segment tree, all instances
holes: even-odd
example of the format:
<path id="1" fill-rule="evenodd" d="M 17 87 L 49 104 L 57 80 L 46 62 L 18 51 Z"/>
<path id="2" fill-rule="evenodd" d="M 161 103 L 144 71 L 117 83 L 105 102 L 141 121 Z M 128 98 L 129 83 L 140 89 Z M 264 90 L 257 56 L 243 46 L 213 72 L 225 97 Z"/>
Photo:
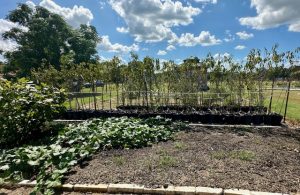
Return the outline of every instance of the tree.
<path id="1" fill-rule="evenodd" d="M 93 26 L 81 25 L 79 29 L 72 29 L 61 16 L 50 12 L 46 9 L 42 7 L 36 6 L 35 10 L 31 9 L 27 4 L 19 4 L 17 9 L 10 12 L 6 18 L 10 21 L 19 24 L 20 27 L 13 28 L 3 34 L 3 39 L 9 39 L 16 42 L 18 46 L 16 50 L 3 53 L 7 60 L 6 65 L 4 69 L 5 73 L 13 71 L 16 72 L 18 77 L 25 77 L 30 75 L 32 69 L 41 67 L 43 65 L 51 65 L 56 69 L 60 69 L 60 63 L 61 57 L 73 53 L 74 63 L 88 62 L 95 61 L 97 52 L 95 48 L 99 40 L 96 29 Z"/>

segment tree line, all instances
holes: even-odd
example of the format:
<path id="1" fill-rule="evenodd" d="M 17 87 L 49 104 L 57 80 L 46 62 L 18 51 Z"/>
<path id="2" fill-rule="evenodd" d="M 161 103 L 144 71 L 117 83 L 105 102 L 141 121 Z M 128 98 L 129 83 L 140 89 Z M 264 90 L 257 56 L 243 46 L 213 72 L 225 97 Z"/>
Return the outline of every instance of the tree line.
<path id="1" fill-rule="evenodd" d="M 95 27 L 90 25 L 82 25 L 77 29 L 72 29 L 61 16 L 50 12 L 46 9 L 38 6 L 33 9 L 25 4 L 19 4 L 17 8 L 8 14 L 7 19 L 20 25 L 3 34 L 3 38 L 15 41 L 18 45 L 17 50 L 4 52 L 4 56 L 8 60 L 4 63 L 3 72 L 5 77 L 11 79 L 26 77 L 37 82 L 43 82 L 59 88 L 64 88 L 69 91 L 80 91 L 86 81 L 91 83 L 91 91 L 97 91 L 95 81 L 100 80 L 108 86 L 114 85 L 117 90 L 130 91 L 149 92 L 150 100 L 153 93 L 196 93 L 208 90 L 213 93 L 236 93 L 241 99 L 247 91 L 258 91 L 260 94 L 267 85 L 267 81 L 271 81 L 273 87 L 276 79 L 299 79 L 300 71 L 296 67 L 299 56 L 299 47 L 292 51 L 280 52 L 277 44 L 269 50 L 263 50 L 255 49 L 251 50 L 243 62 L 239 62 L 228 56 L 216 58 L 209 53 L 205 58 L 191 57 L 178 64 L 173 61 L 162 61 L 148 56 L 141 59 L 136 53 L 131 53 L 131 58 L 128 63 L 124 63 L 117 56 L 104 62 L 99 60 L 96 47 L 101 40 Z M 263 102 L 262 94 L 258 101 Z"/>

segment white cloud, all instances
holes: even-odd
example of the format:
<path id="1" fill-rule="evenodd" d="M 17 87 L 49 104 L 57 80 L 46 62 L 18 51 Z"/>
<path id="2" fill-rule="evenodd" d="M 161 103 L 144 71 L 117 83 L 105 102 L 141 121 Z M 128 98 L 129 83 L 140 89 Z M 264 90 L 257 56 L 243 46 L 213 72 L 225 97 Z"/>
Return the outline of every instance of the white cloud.
<path id="1" fill-rule="evenodd" d="M 99 1 L 100 7 L 100 9 L 104 9 L 104 8 L 106 4 L 106 2 L 104 1 Z"/>
<path id="2" fill-rule="evenodd" d="M 235 37 L 231 34 L 230 30 L 226 30 L 225 32 L 226 36 L 224 39 L 225 42 L 231 42 L 235 40 Z"/>
<path id="3" fill-rule="evenodd" d="M 217 0 L 194 0 L 195 2 L 202 3 L 209 3 L 216 4 L 217 2 Z"/>
<path id="4" fill-rule="evenodd" d="M 236 35 L 238 35 L 240 39 L 245 40 L 249 39 L 254 37 L 254 34 L 245 32 L 246 31 L 241 31 L 243 32 L 237 32 Z"/>
<path id="5" fill-rule="evenodd" d="M 183 63 L 183 60 L 178 58 L 179 59 L 175 59 L 175 61 L 178 65 L 179 64 Z"/>
<path id="6" fill-rule="evenodd" d="M 240 24 L 252 27 L 252 28 L 261 30 L 271 28 L 277 27 L 283 25 L 288 25 L 289 32 L 290 31 L 300 32 L 300 11 L 299 13 L 300 1 L 298 0 L 272 0 L 274 1 L 268 0 L 251 0 L 251 7 L 254 7 L 256 9 L 257 15 L 252 17 L 243 17 L 239 19 Z"/>
<path id="7" fill-rule="evenodd" d="M 129 31 L 129 29 L 127 28 L 121 27 L 117 27 L 116 30 L 121 33 L 128 33 Z"/>
<path id="8" fill-rule="evenodd" d="M 166 50 L 171 51 L 176 49 L 176 47 L 172 45 L 168 45 L 166 49 Z"/>
<path id="9" fill-rule="evenodd" d="M 130 46 L 128 46 L 117 43 L 112 44 L 109 39 L 109 36 L 105 35 L 107 36 L 102 36 L 101 39 L 102 39 L 100 44 L 99 45 L 99 49 L 102 50 L 110 52 L 121 53 L 127 53 L 133 51 L 139 51 L 139 46 L 137 44 L 133 44 Z"/>
<path id="10" fill-rule="evenodd" d="M 225 57 L 229 58 L 231 55 L 229 53 L 225 52 L 226 53 L 216 53 L 213 57 L 218 60 L 224 59 Z"/>
<path id="11" fill-rule="evenodd" d="M 34 3 L 31 1 L 27 1 L 26 4 L 27 5 L 32 9 L 35 9 L 35 3 Z"/>
<path id="12" fill-rule="evenodd" d="M 62 16 L 67 22 L 67 23 L 76 28 L 80 26 L 80 24 L 90 24 L 91 20 L 93 19 L 93 15 L 91 11 L 88 9 L 82 6 L 80 6 L 74 5 L 73 8 L 62 7 L 55 3 L 54 1 L 50 0 L 44 0 L 40 2 L 39 5 L 47 9 L 52 12 Z"/>
<path id="13" fill-rule="evenodd" d="M 0 50 L 1 50 L 5 52 L 9 51 L 13 51 L 17 49 L 18 45 L 16 42 L 10 40 L 6 40 L 0 39 Z"/>
<path id="14" fill-rule="evenodd" d="M 8 31 L 12 28 L 16 27 L 26 31 L 27 29 L 26 27 L 22 26 L 18 25 L 20 24 L 14 23 L 12 22 L 4 19 L 0 19 L 0 34 L 2 34 L 7 31 Z"/>
<path id="15" fill-rule="evenodd" d="M 5 60 L 4 56 L 0 54 L 0 62 L 4 62 Z"/>
<path id="16" fill-rule="evenodd" d="M 157 54 L 158 55 L 166 55 L 167 53 L 167 52 L 163 50 L 159 50 Z"/>
<path id="17" fill-rule="evenodd" d="M 193 21 L 193 17 L 201 13 L 201 9 L 190 6 L 184 6 L 180 1 L 164 0 L 145 0 L 141 1 L 137 0 L 110 0 L 109 2 L 113 9 L 117 12 L 119 16 L 123 18 L 128 28 L 129 33 L 135 38 L 135 41 L 156 42 L 161 41 L 166 39 L 168 40 L 172 39 L 175 35 L 171 28 L 176 26 L 185 25 L 191 24 Z"/>
<path id="18" fill-rule="evenodd" d="M 181 34 L 180 38 L 176 37 L 169 41 L 169 43 L 176 43 L 182 46 L 190 47 L 198 45 L 205 46 L 219 45 L 222 41 L 221 40 L 216 38 L 215 35 L 211 35 L 209 31 L 201 31 L 201 33 L 197 36 L 194 35 L 190 33 Z"/>
<path id="19" fill-rule="evenodd" d="M 242 50 L 246 48 L 244 45 L 238 45 L 233 49 L 238 50 Z"/>
<path id="20" fill-rule="evenodd" d="M 3 33 L 10 30 L 12 28 L 19 28 L 24 31 L 25 31 L 28 29 L 24 27 L 17 24 L 4 19 L 0 19 L 0 50 L 5 51 L 3 52 L 11 51 L 15 50 L 17 47 L 18 46 L 16 42 L 11 40 L 4 40 L 2 37 Z"/>

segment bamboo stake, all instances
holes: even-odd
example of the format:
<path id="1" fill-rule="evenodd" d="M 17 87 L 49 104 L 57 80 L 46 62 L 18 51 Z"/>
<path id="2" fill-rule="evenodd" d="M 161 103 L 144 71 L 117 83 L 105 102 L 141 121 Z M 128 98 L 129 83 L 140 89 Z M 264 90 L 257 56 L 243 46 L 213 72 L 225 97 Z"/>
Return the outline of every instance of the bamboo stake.
<path id="1" fill-rule="evenodd" d="M 111 89 L 110 92 L 110 111 L 112 108 L 111 95 Z"/>
<path id="2" fill-rule="evenodd" d="M 275 79 L 273 79 L 272 84 L 271 96 L 270 99 L 269 108 L 268 111 L 269 109 L 268 113 L 271 113 L 272 102 L 273 96 L 274 87 Z"/>
<path id="3" fill-rule="evenodd" d="M 104 110 L 104 96 L 103 98 L 104 92 L 104 87 L 102 87 L 102 99 L 101 97 L 102 101 L 102 110 Z"/>
<path id="4" fill-rule="evenodd" d="M 285 107 L 284 120 L 283 122 L 285 123 L 286 119 L 287 109 L 289 99 L 290 89 L 291 81 L 289 81 L 288 86 L 287 92 L 286 103 Z"/>

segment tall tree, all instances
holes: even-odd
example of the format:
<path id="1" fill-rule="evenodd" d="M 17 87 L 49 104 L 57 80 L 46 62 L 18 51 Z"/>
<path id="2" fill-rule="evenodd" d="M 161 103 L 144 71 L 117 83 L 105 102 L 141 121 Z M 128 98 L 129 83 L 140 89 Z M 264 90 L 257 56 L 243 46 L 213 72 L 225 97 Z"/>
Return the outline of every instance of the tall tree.
<path id="1" fill-rule="evenodd" d="M 5 72 L 9 72 L 11 71 L 16 72 L 18 77 L 30 76 L 30 73 L 33 68 L 38 68 L 44 65 L 50 65 L 59 70 L 61 57 L 72 53 L 74 58 L 74 63 L 89 62 L 93 61 L 96 57 L 96 45 L 99 40 L 96 29 L 93 26 L 81 25 L 79 29 L 72 29 L 61 16 L 53 13 L 42 7 L 36 6 L 34 10 L 25 4 L 19 4 L 17 8 L 8 14 L 7 19 L 12 22 L 19 24 L 20 27 L 13 28 L 3 34 L 3 38 L 15 41 L 19 45 L 15 51 L 10 51 L 3 54 L 7 60 Z"/>

